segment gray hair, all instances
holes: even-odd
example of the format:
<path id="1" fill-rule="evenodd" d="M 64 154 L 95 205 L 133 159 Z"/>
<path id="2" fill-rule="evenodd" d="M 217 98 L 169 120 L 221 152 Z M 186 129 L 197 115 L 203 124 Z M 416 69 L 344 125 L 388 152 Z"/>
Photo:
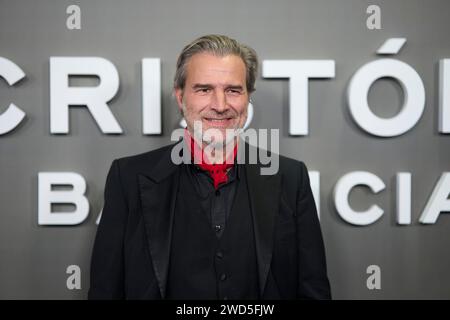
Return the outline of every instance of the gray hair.
<path id="1" fill-rule="evenodd" d="M 187 63 L 192 56 L 198 53 L 207 52 L 218 56 L 235 55 L 241 58 L 246 67 L 246 88 L 249 93 L 255 91 L 255 83 L 258 66 L 258 59 L 255 50 L 233 39 L 223 35 L 205 35 L 193 41 L 184 47 L 177 61 L 177 67 L 174 79 L 174 89 L 184 89 L 186 80 L 186 67 Z"/>

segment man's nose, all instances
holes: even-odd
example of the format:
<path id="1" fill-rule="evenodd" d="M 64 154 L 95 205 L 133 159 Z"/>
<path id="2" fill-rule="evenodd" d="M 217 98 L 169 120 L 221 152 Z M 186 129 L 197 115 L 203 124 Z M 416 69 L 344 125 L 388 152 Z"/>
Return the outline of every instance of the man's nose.
<path id="1" fill-rule="evenodd" d="M 214 92 L 211 103 L 211 108 L 221 113 L 228 109 L 225 92 L 217 91 L 215 92 Z"/>

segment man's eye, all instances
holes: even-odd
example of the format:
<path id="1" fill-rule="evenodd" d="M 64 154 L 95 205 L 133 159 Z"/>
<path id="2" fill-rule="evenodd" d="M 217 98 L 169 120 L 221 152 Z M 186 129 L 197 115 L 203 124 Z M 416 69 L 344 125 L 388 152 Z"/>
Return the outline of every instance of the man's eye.
<path id="1" fill-rule="evenodd" d="M 236 89 L 229 89 L 228 92 L 232 94 L 239 94 L 242 92 L 240 90 Z"/>
<path id="2" fill-rule="evenodd" d="M 201 88 L 197 90 L 197 92 L 204 93 L 209 93 L 210 92 L 210 88 Z"/>

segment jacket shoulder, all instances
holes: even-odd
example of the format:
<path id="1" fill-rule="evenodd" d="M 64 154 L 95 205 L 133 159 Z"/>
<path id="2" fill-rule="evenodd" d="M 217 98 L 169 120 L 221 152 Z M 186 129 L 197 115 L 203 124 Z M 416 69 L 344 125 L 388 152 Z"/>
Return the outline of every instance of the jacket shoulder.
<path id="1" fill-rule="evenodd" d="M 279 155 L 279 173 L 283 178 L 284 183 L 290 188 L 297 191 L 296 193 L 304 186 L 309 184 L 309 179 L 308 170 L 304 162 L 300 160 L 295 159 Z"/>
<path id="2" fill-rule="evenodd" d="M 285 170 L 289 171 L 295 169 L 295 168 L 299 168 L 302 170 L 306 169 L 306 166 L 304 162 L 300 160 L 295 159 L 281 155 L 279 155 L 280 170 Z"/>
<path id="3" fill-rule="evenodd" d="M 171 150 L 175 144 L 170 144 L 157 149 L 134 155 L 118 158 L 112 162 L 116 162 L 121 171 L 125 173 L 146 171 L 150 168 L 152 168 L 158 164 L 162 157 L 167 156 L 167 154 L 171 152 Z"/>

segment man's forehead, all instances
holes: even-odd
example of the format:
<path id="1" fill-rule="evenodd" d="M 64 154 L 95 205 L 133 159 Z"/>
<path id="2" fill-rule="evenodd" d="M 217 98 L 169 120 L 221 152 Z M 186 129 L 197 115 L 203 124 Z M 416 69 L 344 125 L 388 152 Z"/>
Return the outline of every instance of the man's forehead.
<path id="1" fill-rule="evenodd" d="M 233 64 L 245 67 L 244 62 L 241 57 L 233 54 L 219 55 L 207 52 L 201 52 L 195 54 L 188 60 L 187 64 L 190 65 L 194 64 L 207 66 L 212 65 L 218 65 Z"/>
<path id="2" fill-rule="evenodd" d="M 187 76 L 195 77 L 213 77 L 218 75 L 221 76 L 230 76 L 245 77 L 245 64 L 239 56 L 233 55 L 229 55 L 221 56 L 215 55 L 208 53 L 198 53 L 190 58 L 187 64 Z"/>

